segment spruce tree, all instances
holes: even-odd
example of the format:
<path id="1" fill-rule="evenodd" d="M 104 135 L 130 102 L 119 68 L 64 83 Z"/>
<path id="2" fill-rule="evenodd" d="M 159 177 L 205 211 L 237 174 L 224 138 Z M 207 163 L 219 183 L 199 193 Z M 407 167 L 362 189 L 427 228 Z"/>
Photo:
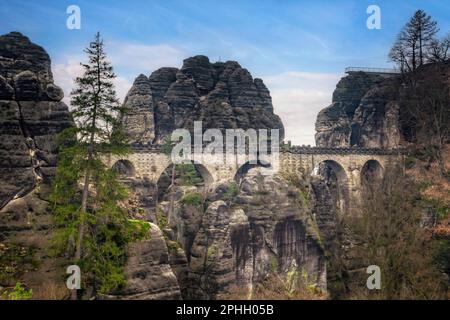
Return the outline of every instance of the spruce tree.
<path id="1" fill-rule="evenodd" d="M 105 166 L 103 160 L 110 155 L 125 155 L 128 151 L 128 144 L 119 119 L 125 111 L 120 105 L 115 92 L 112 80 L 116 77 L 104 51 L 104 44 L 98 32 L 85 52 L 88 56 L 88 63 L 82 63 L 84 74 L 75 79 L 76 88 L 71 93 L 72 114 L 77 127 L 65 130 L 61 136 L 61 143 L 57 170 L 52 197 L 55 207 L 55 225 L 58 231 L 54 241 L 56 252 L 72 258 L 74 263 L 81 267 L 83 287 L 92 289 L 92 294 L 109 292 L 124 283 L 123 268 L 125 260 L 124 246 L 137 236 L 135 224 L 128 220 L 126 211 L 119 204 L 127 198 L 126 188 L 118 181 L 117 173 Z M 77 299 L 77 289 L 72 292 L 72 299 Z"/>

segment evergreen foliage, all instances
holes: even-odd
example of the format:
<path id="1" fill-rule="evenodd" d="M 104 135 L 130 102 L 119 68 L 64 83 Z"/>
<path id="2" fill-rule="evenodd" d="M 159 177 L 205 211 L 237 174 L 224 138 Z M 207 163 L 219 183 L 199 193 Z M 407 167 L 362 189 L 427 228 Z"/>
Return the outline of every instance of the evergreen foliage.
<path id="1" fill-rule="evenodd" d="M 123 267 L 126 260 L 125 249 L 126 244 L 142 236 L 146 230 L 139 228 L 128 219 L 127 213 L 119 204 L 127 198 L 127 190 L 118 180 L 117 173 L 105 166 L 102 160 L 109 155 L 125 155 L 128 151 L 128 144 L 118 119 L 126 111 L 119 105 L 112 81 L 115 77 L 112 66 L 107 60 L 102 39 L 98 32 L 94 40 L 85 51 L 89 58 L 88 63 L 82 64 L 85 74 L 75 79 L 77 87 L 73 90 L 71 104 L 74 109 L 72 113 L 77 126 L 66 130 L 60 136 L 61 141 L 57 171 L 51 197 L 54 207 L 54 224 L 57 231 L 54 240 L 54 253 L 68 257 L 81 268 L 83 289 L 92 288 L 92 294 L 110 292 L 124 283 Z M 72 298 L 78 298 L 75 289 Z"/>

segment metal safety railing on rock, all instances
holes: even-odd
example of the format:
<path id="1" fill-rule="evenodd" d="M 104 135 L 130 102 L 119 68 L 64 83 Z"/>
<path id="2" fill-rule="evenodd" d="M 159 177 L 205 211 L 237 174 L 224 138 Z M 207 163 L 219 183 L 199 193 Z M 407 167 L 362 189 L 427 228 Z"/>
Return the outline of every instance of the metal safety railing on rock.
<path id="1" fill-rule="evenodd" d="M 349 74 L 350 73 L 362 72 L 366 73 L 381 74 L 399 74 L 402 72 L 401 71 L 397 69 L 381 68 L 360 67 L 348 67 L 345 69 L 345 73 Z"/>

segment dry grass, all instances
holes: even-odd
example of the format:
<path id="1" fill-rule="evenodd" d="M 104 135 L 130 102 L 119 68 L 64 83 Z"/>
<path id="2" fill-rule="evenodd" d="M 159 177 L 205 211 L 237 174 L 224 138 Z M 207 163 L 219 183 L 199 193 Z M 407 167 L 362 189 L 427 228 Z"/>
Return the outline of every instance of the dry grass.
<path id="1" fill-rule="evenodd" d="M 424 161 L 417 160 L 417 161 L 413 168 L 407 170 L 408 176 L 412 177 L 415 181 L 419 182 L 424 181 L 428 181 L 433 182 L 421 192 L 422 194 L 428 198 L 438 200 L 442 202 L 450 202 L 450 181 L 448 177 L 443 177 L 441 176 L 438 164 L 434 162 L 429 165 Z M 450 145 L 447 145 L 444 152 L 444 156 L 446 168 L 450 168 Z"/>
<path id="2" fill-rule="evenodd" d="M 448 218 L 441 221 L 439 221 L 435 228 L 433 230 L 433 236 L 440 239 L 449 239 L 450 241 L 450 218 Z"/>
<path id="3" fill-rule="evenodd" d="M 233 286 L 229 288 L 228 292 L 220 295 L 216 298 L 224 300 L 326 300 L 329 298 L 327 294 L 311 286 L 306 286 L 300 283 L 298 284 L 297 288 L 293 289 L 287 287 L 286 282 L 279 274 L 271 274 L 266 279 L 259 283 L 254 284 L 252 292 L 250 294 L 248 288 L 241 286 Z"/>
<path id="4" fill-rule="evenodd" d="M 429 164 L 424 161 L 417 160 L 414 166 L 407 170 L 407 175 L 413 178 L 418 184 L 423 186 L 421 193 L 424 197 L 440 204 L 440 206 L 450 208 L 450 177 L 443 177 L 440 173 L 438 165 L 436 162 Z M 438 222 L 433 231 L 436 236 L 446 238 L 450 238 L 450 217 L 448 217 L 439 221 Z M 445 165 L 447 169 L 450 168 L 450 145 L 447 145 L 444 152 Z"/>
<path id="5" fill-rule="evenodd" d="M 33 288 L 33 293 L 32 300 L 62 300 L 66 299 L 70 296 L 70 292 L 66 287 L 64 283 L 45 282 L 37 288 Z"/>

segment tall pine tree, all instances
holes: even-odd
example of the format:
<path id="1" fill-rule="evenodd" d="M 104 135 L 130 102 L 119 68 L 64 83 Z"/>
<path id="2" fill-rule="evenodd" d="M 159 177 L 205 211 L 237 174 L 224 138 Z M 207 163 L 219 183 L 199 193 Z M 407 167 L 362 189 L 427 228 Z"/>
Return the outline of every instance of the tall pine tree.
<path id="1" fill-rule="evenodd" d="M 104 44 L 98 32 L 94 40 L 85 51 L 88 56 L 88 63 L 82 64 L 85 74 L 75 79 L 76 87 L 71 94 L 72 113 L 77 126 L 62 132 L 58 166 L 52 197 L 55 206 L 55 224 L 58 231 L 54 241 L 56 252 L 73 258 L 73 263 L 78 264 L 81 269 L 84 289 L 88 288 L 92 289 L 92 294 L 109 292 L 124 283 L 123 266 L 125 262 L 124 246 L 138 236 L 135 222 L 128 221 L 127 214 L 120 204 L 127 196 L 126 188 L 118 181 L 116 172 L 105 166 L 102 160 L 111 155 L 125 155 L 128 151 L 128 145 L 119 118 L 125 111 L 120 105 L 115 92 L 112 80 L 116 77 L 104 51 Z M 78 298 L 77 289 L 72 292 L 72 299 Z"/>

